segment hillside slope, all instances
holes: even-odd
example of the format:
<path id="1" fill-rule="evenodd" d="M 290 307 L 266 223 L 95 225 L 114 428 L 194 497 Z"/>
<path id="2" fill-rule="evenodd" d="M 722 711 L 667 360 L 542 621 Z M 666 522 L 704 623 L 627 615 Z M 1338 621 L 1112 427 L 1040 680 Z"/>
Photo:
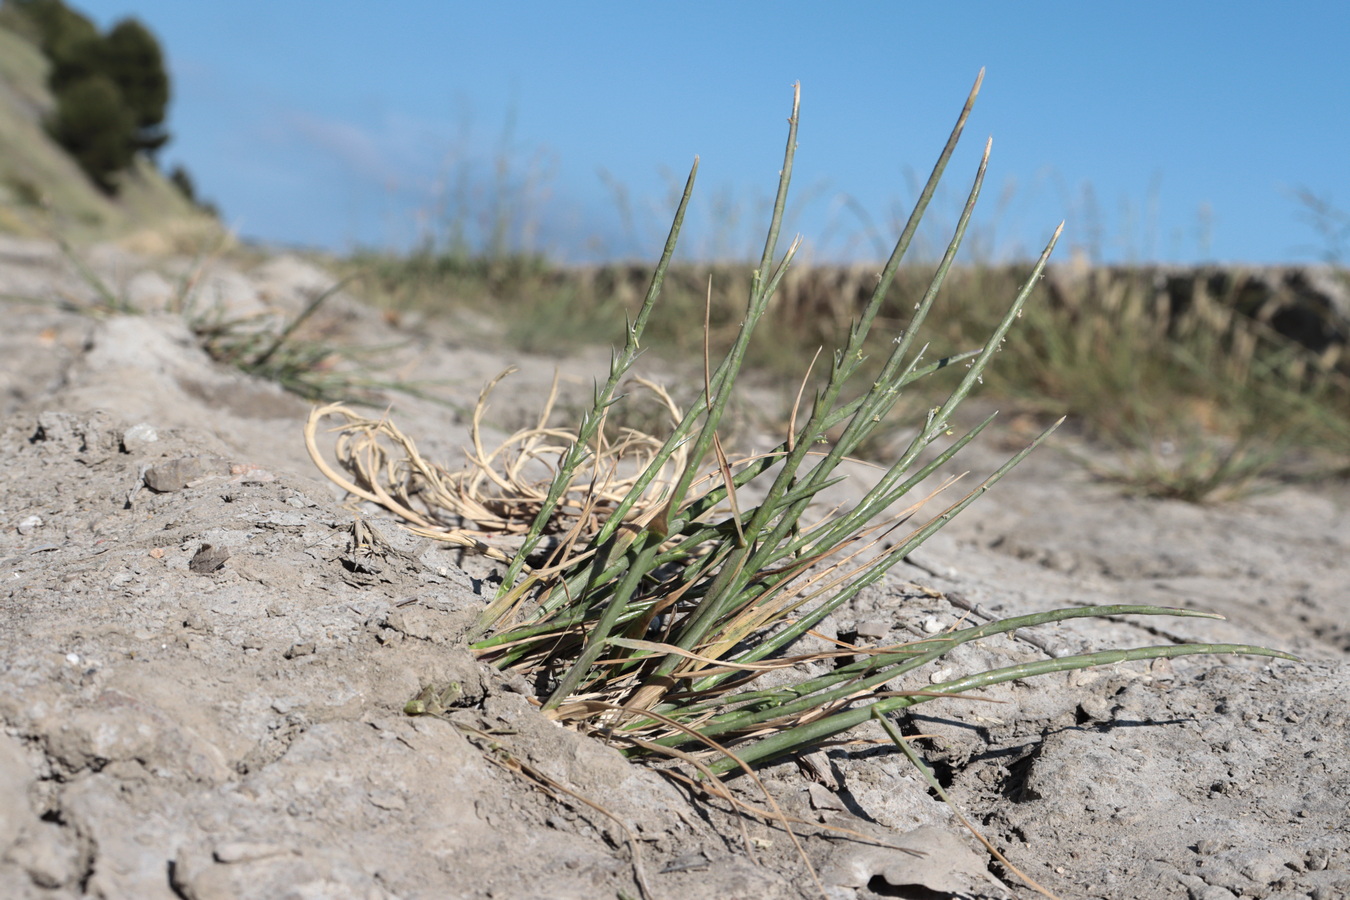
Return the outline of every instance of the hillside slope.
<path id="1" fill-rule="evenodd" d="M 48 60 L 27 39 L 0 27 L 0 232 L 32 237 L 54 231 L 69 240 L 80 241 L 121 237 L 140 230 L 186 227 L 195 231 L 220 227 L 192 205 L 151 163 L 141 159 L 124 179 L 117 198 L 103 194 L 43 128 L 43 119 L 54 107 L 55 101 L 47 87 Z"/>

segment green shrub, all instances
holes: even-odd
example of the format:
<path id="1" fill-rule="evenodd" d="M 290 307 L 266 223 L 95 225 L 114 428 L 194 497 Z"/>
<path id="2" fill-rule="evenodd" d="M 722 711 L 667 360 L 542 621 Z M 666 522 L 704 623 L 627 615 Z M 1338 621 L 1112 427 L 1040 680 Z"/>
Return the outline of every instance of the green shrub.
<path id="1" fill-rule="evenodd" d="M 158 41 L 146 27 L 132 17 L 120 21 L 105 35 L 101 35 L 94 23 L 59 0 L 13 0 L 4 6 L 13 20 L 27 22 L 52 66 L 48 81 L 58 107 L 48 124 L 50 135 L 68 151 L 100 188 L 112 194 L 116 189 L 115 174 L 129 167 L 137 151 L 153 156 L 170 138 L 163 125 L 171 87 Z"/>
<path id="2" fill-rule="evenodd" d="M 134 137 L 136 149 L 152 154 L 166 143 L 169 137 L 163 126 L 170 90 L 159 43 L 143 25 L 134 19 L 124 19 L 115 25 L 103 41 L 101 65 L 104 72 L 110 77 L 120 90 L 125 107 L 132 113 L 136 131 Z"/>
<path id="3" fill-rule="evenodd" d="M 98 186 L 109 193 L 116 191 L 115 175 L 130 166 L 135 152 L 135 125 L 131 112 L 122 104 L 120 91 L 106 75 L 94 75 L 70 86 L 59 95 L 56 112 L 48 123 L 49 132 L 71 155 Z"/>

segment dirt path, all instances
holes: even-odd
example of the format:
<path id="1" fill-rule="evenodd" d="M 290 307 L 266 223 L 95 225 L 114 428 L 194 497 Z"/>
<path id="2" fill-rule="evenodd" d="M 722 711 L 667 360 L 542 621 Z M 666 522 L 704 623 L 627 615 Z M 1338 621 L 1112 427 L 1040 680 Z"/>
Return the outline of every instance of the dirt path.
<path id="1" fill-rule="evenodd" d="M 390 547 L 373 556 L 353 547 L 352 514 L 304 456 L 300 430 L 307 404 L 207 359 L 177 315 L 95 316 L 60 310 L 52 302 L 93 298 L 52 247 L 0 240 L 0 292 L 11 297 L 0 337 L 3 395 L 0 549 L 5 631 L 0 646 L 0 895 L 17 898 L 640 897 L 635 858 L 654 897 L 807 897 L 820 895 L 781 828 L 736 821 L 725 809 L 537 716 L 521 683 L 477 665 L 458 639 L 482 599 L 482 568 L 367 513 Z M 1217 509 L 1123 498 L 1050 451 L 1038 454 L 886 580 L 826 623 L 832 631 L 896 639 L 983 613 L 1000 616 L 1086 602 L 1149 602 L 1222 612 L 1229 620 L 1087 621 L 955 653 L 948 668 L 1002 665 L 1038 654 L 1192 638 L 1260 643 L 1299 653 L 1305 663 L 1196 659 L 1054 676 L 986 692 L 1001 704 L 937 701 L 902 721 L 965 813 L 1024 871 L 1065 898 L 1341 897 L 1350 895 L 1350 668 L 1350 496 L 1345 485 L 1295 488 Z M 892 748 L 857 742 L 763 771 L 779 804 L 806 821 L 845 827 L 927 854 L 921 858 L 800 826 L 806 851 L 833 899 L 891 896 L 1034 896 L 974 843 Z M 513 362 L 524 370 L 492 406 L 507 426 L 522 423 L 560 365 L 566 389 L 584 397 L 607 357 L 520 361 L 442 323 L 395 330 L 377 314 L 344 297 L 325 324 L 334 339 L 405 342 L 398 358 L 406 376 L 434 380 L 453 406 L 395 397 L 395 416 L 429 456 L 447 460 L 466 437 L 464 414 L 484 381 Z M 277 258 L 246 272 L 220 264 L 199 284 L 198 300 L 240 312 L 274 305 L 294 313 L 329 277 L 296 259 Z M 90 262 L 141 310 L 170 305 L 187 261 L 148 262 L 105 249 Z M 403 704 L 427 682 L 462 684 L 457 723 L 403 715 Z M 527 782 L 530 772 L 604 806 L 607 816 L 564 792 Z M 997 437 L 968 461 L 976 472 L 997 460 Z M 762 803 L 744 778 L 736 791 Z"/>

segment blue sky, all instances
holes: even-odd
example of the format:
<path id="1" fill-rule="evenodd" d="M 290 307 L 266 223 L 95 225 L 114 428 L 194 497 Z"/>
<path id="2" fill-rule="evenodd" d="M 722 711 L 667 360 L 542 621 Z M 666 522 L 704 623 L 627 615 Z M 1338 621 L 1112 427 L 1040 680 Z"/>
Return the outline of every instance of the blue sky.
<path id="1" fill-rule="evenodd" d="M 667 226 L 672 192 L 698 153 L 700 171 L 685 256 L 735 256 L 755 246 L 780 163 L 793 81 L 803 84 L 793 220 L 812 259 L 871 258 L 896 234 L 980 67 L 988 68 L 982 92 L 926 235 L 933 247 L 957 214 L 986 136 L 995 144 L 968 258 L 999 260 L 1036 253 L 1060 219 L 1067 220 L 1061 260 L 1075 250 L 1100 261 L 1271 262 L 1317 259 L 1328 249 L 1294 194 L 1301 189 L 1350 210 L 1350 79 L 1343 66 L 1350 39 L 1350 3 L 1321 2 L 802 3 L 798 2 L 558 3 L 314 0 L 72 0 L 102 26 L 135 15 L 161 37 L 175 86 L 165 163 L 182 162 L 243 237 L 343 251 L 357 246 L 405 248 L 424 240 L 485 245 L 494 223 L 503 223 L 508 244 L 567 260 L 655 256 Z"/>

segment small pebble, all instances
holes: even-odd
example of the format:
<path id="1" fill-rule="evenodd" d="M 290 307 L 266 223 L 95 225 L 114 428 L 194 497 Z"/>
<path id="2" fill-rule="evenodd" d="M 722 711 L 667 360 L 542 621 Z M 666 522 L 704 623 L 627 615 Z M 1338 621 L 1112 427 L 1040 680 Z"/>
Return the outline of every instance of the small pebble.
<path id="1" fill-rule="evenodd" d="M 163 462 L 146 470 L 142 477 L 145 486 L 158 493 L 172 492 L 182 490 L 190 484 L 211 476 L 224 476 L 228 471 L 229 464 L 227 460 L 213 457 L 187 457 Z"/>
<path id="2" fill-rule="evenodd" d="M 1271 885 L 1279 879 L 1285 867 L 1275 860 L 1266 859 L 1251 863 L 1240 870 L 1242 875 L 1259 885 Z"/>
<path id="3" fill-rule="evenodd" d="M 149 444 L 156 442 L 159 438 L 157 430 L 147 423 L 139 423 L 126 430 L 123 434 L 121 442 L 124 452 L 135 454 Z"/>
<path id="4" fill-rule="evenodd" d="M 870 638 L 874 639 L 883 637 L 889 632 L 890 628 L 889 623 L 884 621 L 872 620 L 857 623 L 856 633 L 859 638 Z"/>
<path id="5" fill-rule="evenodd" d="M 43 521 L 38 515 L 30 515 L 21 520 L 16 527 L 19 534 L 23 535 L 27 535 L 42 527 Z"/>
<path id="6" fill-rule="evenodd" d="M 1079 702 L 1079 713 L 1088 720 L 1095 721 L 1105 721 L 1111 716 L 1111 706 L 1105 698 L 1099 696 L 1091 695 Z"/>
<path id="7" fill-rule="evenodd" d="M 272 857 L 294 853 L 290 848 L 275 844 L 244 842 L 224 842 L 217 846 L 213 854 L 214 859 L 218 862 L 224 864 L 243 863 L 252 862 Z"/>
<path id="8" fill-rule="evenodd" d="M 954 669 L 947 667 L 933 672 L 929 677 L 930 683 L 936 684 L 950 680 L 954 673 Z"/>
<path id="9" fill-rule="evenodd" d="M 208 543 L 203 543 L 189 562 L 189 570 L 195 573 L 205 575 L 213 573 L 223 567 L 230 557 L 229 551 L 222 547 L 215 547 Z"/>

